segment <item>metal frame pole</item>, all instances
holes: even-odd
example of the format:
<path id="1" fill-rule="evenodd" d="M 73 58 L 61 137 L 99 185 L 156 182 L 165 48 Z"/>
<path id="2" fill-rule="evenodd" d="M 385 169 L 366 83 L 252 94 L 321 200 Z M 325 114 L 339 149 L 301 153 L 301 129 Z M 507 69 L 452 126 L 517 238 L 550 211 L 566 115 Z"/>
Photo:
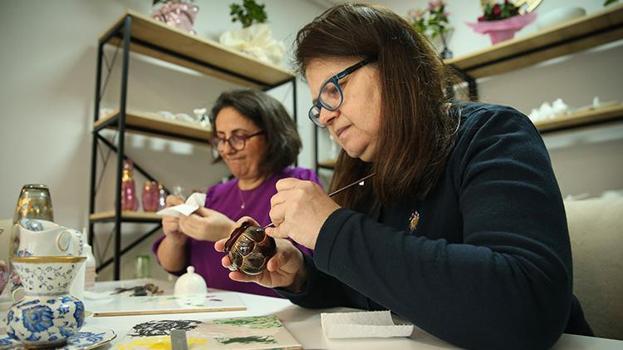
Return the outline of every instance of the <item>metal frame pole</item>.
<path id="1" fill-rule="evenodd" d="M 95 193 L 97 165 L 97 148 L 98 140 L 96 131 L 92 131 L 91 165 L 90 182 L 89 212 L 89 216 L 95 212 Z M 98 45 L 97 55 L 96 74 L 95 99 L 94 112 L 94 116 L 93 118 L 95 124 L 99 118 L 99 109 L 101 96 L 100 96 L 102 64 L 103 56 L 103 48 L 104 42 L 99 42 Z M 88 242 L 93 248 L 94 244 L 94 225 L 88 217 Z"/>
<path id="2" fill-rule="evenodd" d="M 119 113 L 117 156 L 117 169 L 115 203 L 114 258 L 114 280 L 120 280 L 121 240 L 121 235 L 122 209 L 121 205 L 122 185 L 122 175 L 124 159 L 125 128 L 126 118 L 127 96 L 128 79 L 129 57 L 132 17 L 127 15 L 124 20 L 123 37 L 123 60 L 121 78 L 121 87 Z"/>

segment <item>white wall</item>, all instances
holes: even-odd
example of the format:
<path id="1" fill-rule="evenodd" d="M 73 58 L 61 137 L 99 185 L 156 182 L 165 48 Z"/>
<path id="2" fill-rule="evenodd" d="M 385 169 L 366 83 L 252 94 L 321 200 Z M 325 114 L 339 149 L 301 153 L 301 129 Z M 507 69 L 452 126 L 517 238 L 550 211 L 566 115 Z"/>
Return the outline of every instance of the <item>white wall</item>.
<path id="1" fill-rule="evenodd" d="M 56 221 L 66 226 L 81 228 L 87 224 L 90 153 L 97 38 L 128 8 L 144 13 L 149 13 L 151 0 L 86 1 L 82 0 L 37 1 L 33 0 L 4 0 L 0 13 L 0 139 L 0 219 L 11 218 L 19 190 L 25 183 L 44 183 L 51 187 Z M 542 102 L 561 97 L 574 108 L 588 103 L 597 94 L 604 100 L 623 99 L 621 86 L 623 49 L 620 44 L 614 44 L 529 68 L 482 80 L 479 87 L 482 100 L 513 105 L 527 113 Z M 623 159 L 620 155 L 623 144 L 623 127 L 604 126 L 579 132 L 565 132 L 545 137 L 563 193 L 598 195 L 609 189 L 623 189 Z M 189 113 L 197 106 L 210 106 L 220 91 L 235 86 L 187 71 L 182 71 L 133 55 L 130 65 L 129 107 L 151 111 L 161 109 Z M 153 138 L 127 137 L 128 154 L 169 186 L 179 184 L 190 190 L 204 188 L 227 173 L 224 167 L 210 165 L 208 151 L 205 147 Z M 290 45 L 297 30 L 323 10 L 317 2 L 302 0 L 265 0 L 274 36 Z M 488 38 L 473 32 L 463 23 L 479 15 L 478 1 L 450 0 L 448 6 L 455 31 L 449 46 L 457 56 L 489 45 Z M 228 1 L 200 0 L 196 28 L 199 34 L 215 39 L 222 31 L 239 27 L 229 21 Z M 304 141 L 304 149 L 299 159 L 300 165 L 312 167 L 312 127 L 305 117 L 311 100 L 306 85 L 298 84 L 299 129 Z M 114 158 L 113 153 L 98 196 L 98 209 L 112 209 Z M 545 0 L 538 11 L 542 13 L 566 4 L 584 6 L 590 13 L 601 7 L 602 0 L 585 1 Z M 148 253 L 150 239 L 124 258 L 123 278 L 133 277 L 134 255 Z M 425 1 L 388 1 L 380 1 L 402 15 L 411 7 L 425 6 Z M 114 71 L 104 101 L 104 106 L 114 106 L 118 95 L 118 71 Z M 290 109 L 289 85 L 271 92 Z M 124 226 L 124 241 L 130 241 L 140 233 L 142 227 Z M 110 226 L 97 225 L 99 241 L 104 245 Z M 320 150 L 326 154 L 330 149 L 326 139 Z M 107 49 L 107 55 L 111 58 L 115 50 Z M 536 29 L 527 27 L 520 35 Z M 103 277 L 110 277 L 110 268 Z"/>
<path id="2" fill-rule="evenodd" d="M 94 102 L 97 39 L 129 8 L 148 15 L 152 0 L 125 0 L 103 1 L 67 0 L 44 1 L 26 0 L 3 1 L 0 13 L 0 74 L 2 81 L 0 88 L 0 219 L 12 217 L 19 190 L 25 183 L 42 183 L 50 186 L 57 223 L 80 229 L 87 225 L 89 188 L 91 136 Z M 221 91 L 236 86 L 191 72 L 177 69 L 132 54 L 130 73 L 128 107 L 148 111 L 166 110 L 189 113 L 198 106 L 210 106 Z M 169 187 L 179 184 L 188 190 L 204 188 L 226 175 L 226 167 L 212 165 L 207 147 L 155 138 L 129 135 L 126 139 L 127 153 Z M 265 2 L 274 37 L 285 42 L 288 49 L 298 28 L 308 22 L 322 10 L 319 6 L 302 0 L 270 0 Z M 199 10 L 195 27 L 199 35 L 217 40 L 220 33 L 241 26 L 230 22 L 228 5 L 234 1 L 198 0 Z M 304 154 L 299 157 L 301 165 L 312 167 L 311 129 L 302 111 L 309 106 L 310 97 L 305 86 L 300 83 L 298 105 L 301 135 L 305 138 Z M 97 209 L 102 210 L 112 209 L 114 184 L 111 180 L 116 164 L 113 152 L 98 195 Z M 118 100 L 120 56 L 118 57 L 103 103 L 103 107 L 115 107 Z M 136 248 L 130 256 L 124 257 L 123 278 L 133 276 L 134 255 L 147 253 L 152 239 Z M 276 89 L 271 93 L 291 110 L 291 85 Z M 145 227 L 123 224 L 124 242 L 132 241 Z M 98 240 L 104 246 L 112 226 L 96 225 Z M 111 60 L 116 50 L 109 47 L 107 54 Z M 142 189 L 142 180 L 137 177 L 137 190 Z M 109 277 L 112 269 L 108 269 L 102 277 Z"/>

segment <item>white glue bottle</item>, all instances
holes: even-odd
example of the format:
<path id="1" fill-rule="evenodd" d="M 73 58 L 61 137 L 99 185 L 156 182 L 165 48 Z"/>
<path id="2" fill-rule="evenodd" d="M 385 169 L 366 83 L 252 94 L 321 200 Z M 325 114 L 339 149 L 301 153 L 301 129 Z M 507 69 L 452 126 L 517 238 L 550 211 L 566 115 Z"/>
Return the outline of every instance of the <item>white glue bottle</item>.
<path id="1" fill-rule="evenodd" d="M 85 269 L 84 280 L 84 290 L 91 290 L 95 287 L 96 271 L 96 262 L 92 252 L 92 247 L 85 241 L 84 247 L 84 251 L 83 253 L 87 258 L 84 264 Z"/>

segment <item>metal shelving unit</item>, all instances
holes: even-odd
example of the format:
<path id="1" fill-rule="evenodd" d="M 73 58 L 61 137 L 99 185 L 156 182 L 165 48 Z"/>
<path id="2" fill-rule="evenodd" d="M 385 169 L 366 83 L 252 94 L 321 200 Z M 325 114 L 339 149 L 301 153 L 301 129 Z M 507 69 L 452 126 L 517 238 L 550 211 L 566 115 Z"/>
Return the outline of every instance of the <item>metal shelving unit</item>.
<path id="1" fill-rule="evenodd" d="M 160 219 L 151 213 L 135 212 L 121 212 L 121 185 L 123 162 L 127 157 L 125 153 L 125 132 L 132 132 L 155 135 L 201 143 L 209 143 L 210 133 L 204 129 L 192 125 L 174 121 L 167 121 L 149 113 L 129 111 L 127 107 L 129 66 L 130 51 L 191 69 L 210 76 L 246 87 L 267 90 L 289 83 L 293 85 L 293 116 L 296 122 L 297 115 L 296 104 L 296 83 L 294 74 L 282 68 L 259 61 L 207 39 L 197 37 L 132 11 L 128 11 L 98 39 L 95 97 L 92 136 L 89 212 L 89 243 L 94 246 L 94 225 L 103 222 L 114 222 L 114 243 L 113 258 L 101 263 L 97 268 L 98 272 L 110 264 L 114 264 L 114 279 L 119 280 L 122 255 L 160 229 Z M 120 98 L 118 110 L 100 118 L 99 113 L 100 104 L 103 94 L 102 82 L 104 45 L 118 46 L 121 51 L 122 57 Z M 96 212 L 95 205 L 96 194 L 97 151 L 100 143 L 117 153 L 116 184 L 114 210 Z M 122 223 L 152 223 L 156 226 L 122 249 L 121 244 Z M 116 145 L 100 134 L 101 130 L 115 128 L 118 135 Z M 155 180 L 146 169 L 134 162 L 134 168 L 149 180 Z M 107 75 L 111 73 L 112 67 L 106 65 Z"/>

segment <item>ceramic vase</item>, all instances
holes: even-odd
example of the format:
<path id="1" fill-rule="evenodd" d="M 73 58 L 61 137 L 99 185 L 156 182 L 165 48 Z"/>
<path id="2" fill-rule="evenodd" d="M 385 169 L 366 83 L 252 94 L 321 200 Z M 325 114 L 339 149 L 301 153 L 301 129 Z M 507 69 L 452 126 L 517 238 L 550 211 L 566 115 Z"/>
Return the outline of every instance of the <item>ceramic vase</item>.
<path id="1" fill-rule="evenodd" d="M 133 176 L 133 162 L 130 160 L 126 160 L 124 163 L 122 179 L 122 199 L 121 197 L 123 211 L 136 211 L 138 208 L 138 200 L 136 196 L 136 192 L 135 183 Z"/>
<path id="2" fill-rule="evenodd" d="M 46 348 L 62 346 L 67 342 L 67 338 L 77 333 L 84 323 L 84 306 L 83 302 L 69 294 L 69 287 L 79 268 L 86 258 L 82 257 L 62 256 L 33 256 L 29 257 L 15 257 L 12 262 L 14 269 L 20 277 L 24 287 L 26 295 L 22 300 L 12 305 L 7 314 L 7 334 L 12 338 L 22 342 L 26 348 Z"/>
<path id="3" fill-rule="evenodd" d="M 158 210 L 159 204 L 159 192 L 158 183 L 155 181 L 145 181 L 143 188 L 142 197 L 142 201 L 143 211 L 148 212 L 154 212 Z"/>

